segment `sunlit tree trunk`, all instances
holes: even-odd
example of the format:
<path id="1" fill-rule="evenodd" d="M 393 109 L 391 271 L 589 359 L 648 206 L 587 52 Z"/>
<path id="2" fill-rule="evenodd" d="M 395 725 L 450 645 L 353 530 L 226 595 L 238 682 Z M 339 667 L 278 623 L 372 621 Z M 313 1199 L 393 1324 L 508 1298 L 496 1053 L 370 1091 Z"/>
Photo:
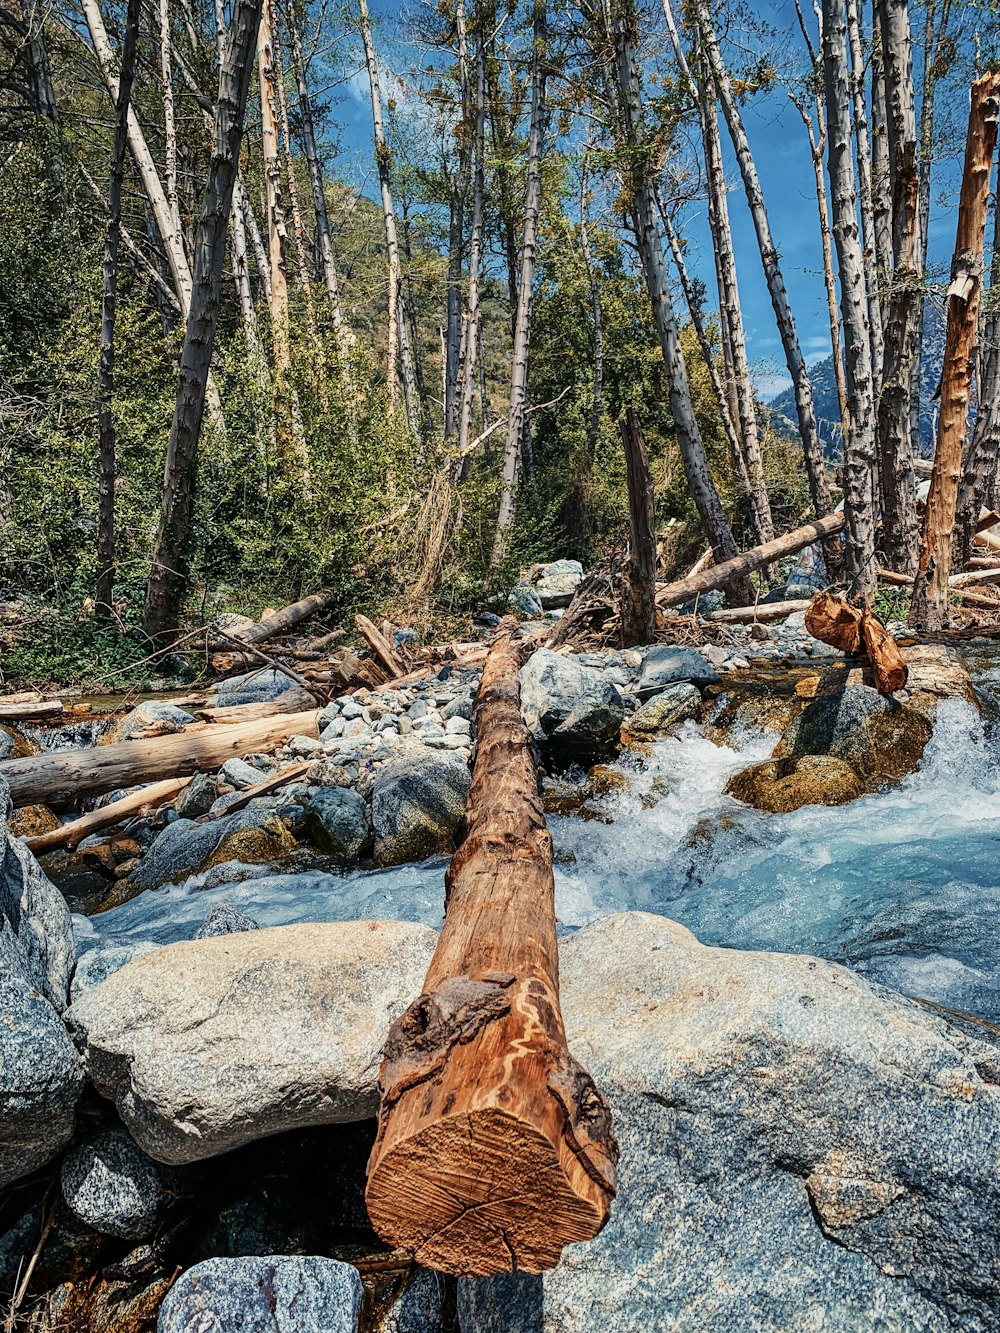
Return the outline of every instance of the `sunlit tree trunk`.
<path id="1" fill-rule="evenodd" d="M 404 381 L 411 386 L 416 385 L 409 339 L 400 319 L 401 293 L 401 268 L 396 216 L 391 187 L 391 152 L 385 140 L 378 64 L 372 37 L 367 0 L 358 0 L 360 27 L 370 87 L 376 162 L 380 187 L 388 260 L 388 343 L 386 385 L 390 406 L 397 407 L 399 395 L 399 363 L 402 363 Z M 409 424 L 415 436 L 420 433 L 414 393 L 407 393 L 407 409 Z"/>
<path id="2" fill-rule="evenodd" d="M 887 97 L 880 25 L 877 20 L 873 22 L 872 36 L 871 79 L 872 126 L 871 143 L 874 241 L 877 285 L 884 326 L 892 266 L 892 217 L 888 133 Z"/>
<path id="3" fill-rule="evenodd" d="M 831 510 L 831 498 L 815 416 L 811 384 L 799 341 L 776 247 L 773 239 L 761 184 L 730 78 L 724 64 L 706 0 L 693 0 L 692 10 L 734 147 L 758 241 L 763 268 L 793 388 L 807 474 L 815 512 L 821 517 Z"/>
<path id="4" fill-rule="evenodd" d="M 522 463 L 526 422 L 528 361 L 538 218 L 541 199 L 541 167 L 546 109 L 547 55 L 547 18 L 545 0 L 534 0 L 531 111 L 525 196 L 521 243 L 521 261 L 517 292 L 507 430 L 502 477 L 501 499 L 493 558 L 494 565 L 505 556 L 515 515 L 515 496 Z"/>
<path id="5" fill-rule="evenodd" d="M 847 0 L 846 8 L 848 41 L 850 57 L 850 80 L 856 148 L 857 182 L 871 346 L 871 363 L 876 404 L 879 398 L 883 355 L 883 334 L 877 272 L 871 154 L 865 88 L 865 65 L 859 8 L 861 0 Z"/>
<path id="6" fill-rule="evenodd" d="M 169 0 L 159 0 L 158 11 L 161 78 L 164 121 L 164 160 L 165 192 L 174 225 L 180 231 L 181 225 L 178 198 L 177 171 L 177 131 L 174 105 Z"/>
<path id="7" fill-rule="evenodd" d="M 460 457 L 463 461 L 470 442 L 476 385 L 477 366 L 481 353 L 479 340 L 480 328 L 480 285 L 483 249 L 483 217 L 485 182 L 485 125 L 486 77 L 485 40 L 481 30 L 477 33 L 473 193 L 473 208 L 469 252 L 468 294 L 464 318 L 463 361 L 461 373 L 461 404 L 458 445 Z"/>
<path id="8" fill-rule="evenodd" d="M 587 155 L 585 151 L 581 174 L 580 197 L 580 236 L 581 252 L 587 272 L 594 342 L 593 365 L 593 387 L 590 416 L 588 424 L 586 453 L 588 469 L 593 466 L 599 437 L 603 408 L 604 345 L 602 305 L 598 272 L 590 241 L 588 214 L 588 172 Z"/>
<path id="9" fill-rule="evenodd" d="M 822 0 L 822 46 L 827 115 L 828 155 L 834 237 L 838 260 L 850 416 L 845 424 L 845 571 L 850 597 L 868 609 L 873 606 L 876 587 L 875 542 L 875 406 L 864 260 L 858 229 L 851 117 L 850 77 L 847 49 L 847 15 L 844 0 Z"/>
<path id="10" fill-rule="evenodd" d="M 916 494 L 911 437 L 911 395 L 920 378 L 913 375 L 914 357 L 919 355 L 920 281 L 918 262 L 916 123 L 914 108 L 908 0 L 876 0 L 888 108 L 887 139 L 892 205 L 892 282 L 886 306 L 884 359 L 878 417 L 879 471 L 885 561 L 894 570 L 911 573 L 915 569 L 917 552 Z"/>
<path id="11" fill-rule="evenodd" d="M 198 446 L 220 303 L 227 233 L 262 0 L 237 0 L 220 70 L 211 168 L 196 236 L 193 296 L 182 350 L 174 415 L 167 452 L 161 512 L 146 593 L 143 621 L 146 632 L 157 637 L 177 627 L 187 578 L 188 549 L 197 469 Z"/>
<path id="12" fill-rule="evenodd" d="M 919 629 L 938 629 L 948 618 L 948 580 L 952 567 L 953 538 L 971 386 L 971 362 L 977 332 L 982 280 L 983 251 L 991 171 L 1000 107 L 1000 74 L 987 74 L 973 83 L 965 160 L 959 202 L 957 231 L 948 296 L 948 317 L 941 385 L 941 408 L 933 471 L 924 516 L 919 562 L 909 617 L 910 624 Z"/>
<path id="13" fill-rule="evenodd" d="M 116 441 L 113 411 L 114 379 L 114 344 L 119 244 L 121 231 L 121 204 L 128 136 L 127 125 L 135 67 L 141 0 L 129 0 L 126 16 L 116 105 L 112 156 L 108 193 L 108 211 L 104 254 L 98 387 L 99 490 L 95 600 L 99 615 L 107 616 L 112 608 L 115 570 L 115 499 Z"/>
<path id="14" fill-rule="evenodd" d="M 258 71 L 260 91 L 262 153 L 268 217 L 268 246 L 270 281 L 270 307 L 272 324 L 274 372 L 279 383 L 287 379 L 290 367 L 290 324 L 286 261 L 286 247 L 287 235 L 278 144 L 276 75 L 272 30 L 270 0 L 264 0 L 258 35 Z"/>

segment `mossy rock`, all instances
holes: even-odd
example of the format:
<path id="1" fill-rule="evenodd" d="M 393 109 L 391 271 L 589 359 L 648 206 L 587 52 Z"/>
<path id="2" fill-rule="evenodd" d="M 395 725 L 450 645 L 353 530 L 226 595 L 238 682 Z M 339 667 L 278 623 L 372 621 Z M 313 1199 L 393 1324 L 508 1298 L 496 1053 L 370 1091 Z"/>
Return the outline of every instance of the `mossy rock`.
<path id="1" fill-rule="evenodd" d="M 787 813 L 807 805 L 840 806 L 865 795 L 867 788 L 862 779 L 845 760 L 831 755 L 806 755 L 771 760 L 748 767 L 733 776 L 726 787 L 726 792 L 746 804 L 770 813 Z"/>
<path id="2" fill-rule="evenodd" d="M 38 744 L 29 740 L 16 728 L 8 724 L 0 725 L 0 732 L 10 739 L 8 743 L 4 743 L 0 757 L 4 760 L 13 760 L 27 757 L 41 752 L 42 747 Z"/>
<path id="3" fill-rule="evenodd" d="M 205 870 L 225 862 L 236 861 L 250 865 L 263 865 L 279 859 L 296 848 L 298 844 L 285 823 L 277 817 L 258 825 L 239 829 L 223 839 L 199 869 Z"/>

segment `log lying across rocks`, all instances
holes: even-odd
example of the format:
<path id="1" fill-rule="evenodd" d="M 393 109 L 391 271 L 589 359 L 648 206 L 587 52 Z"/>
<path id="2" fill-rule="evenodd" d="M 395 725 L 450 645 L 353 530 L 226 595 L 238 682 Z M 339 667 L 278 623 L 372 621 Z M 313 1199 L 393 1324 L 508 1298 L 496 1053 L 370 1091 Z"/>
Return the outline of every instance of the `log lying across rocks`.
<path id="1" fill-rule="evenodd" d="M 256 624 L 240 631 L 235 637 L 247 644 L 262 644 L 294 627 L 330 605 L 334 600 L 335 595 L 332 590 L 324 589 L 285 607 L 265 617 Z"/>
<path id="2" fill-rule="evenodd" d="M 617 1147 L 607 1106 L 589 1076 L 568 1053 L 560 1010 L 551 840 L 539 802 L 531 739 L 520 715 L 517 653 L 503 631 L 488 654 L 476 703 L 477 758 L 465 818 L 466 837 L 447 871 L 446 920 L 420 996 L 391 1028 L 379 1080 L 381 1099 L 378 1136 L 370 1159 L 366 1199 L 370 1218 L 383 1239 L 410 1252 L 420 1264 L 459 1276 L 541 1271 L 557 1264 L 564 1245 L 593 1238 L 606 1221 L 616 1184 Z"/>
<path id="3" fill-rule="evenodd" d="M 843 527 L 844 517 L 841 512 L 824 517 L 747 551 L 731 559 L 675 582 L 659 586 L 656 596 L 656 604 L 662 608 L 678 605 L 699 595 L 730 585 L 754 571 L 838 533 Z"/>
<path id="4" fill-rule="evenodd" d="M 83 798 L 156 780 L 218 770 L 228 759 L 252 752 L 277 748 L 295 735 L 318 736 L 318 708 L 304 712 L 267 717 L 233 725 L 211 725 L 145 740 L 121 742 L 79 750 L 42 753 L 0 764 L 0 776 L 8 782 L 15 808 L 37 804 L 67 806 Z"/>
<path id="5" fill-rule="evenodd" d="M 134 815 L 145 813 L 174 800 L 191 778 L 171 778 L 160 782 L 155 782 L 50 831 L 25 840 L 25 845 L 36 857 L 60 849 L 74 850 L 84 839 L 92 834 L 117 825 Z"/>
<path id="6" fill-rule="evenodd" d="M 790 615 L 807 609 L 811 604 L 809 600 L 792 600 L 772 603 L 763 602 L 752 606 L 725 608 L 705 614 L 706 621 L 722 623 L 764 623 L 784 619 Z"/>
<path id="7" fill-rule="evenodd" d="M 53 699 L 45 700 L 39 699 L 26 701 L 0 701 L 0 722 L 10 722 L 51 719 L 61 716 L 65 710 L 61 700 Z"/>
<path id="8" fill-rule="evenodd" d="M 806 628 L 812 636 L 849 654 L 855 654 L 863 647 L 868 657 L 875 686 L 880 693 L 889 695 L 905 687 L 908 677 L 908 667 L 896 642 L 873 612 L 859 610 L 841 597 L 826 591 L 816 594 L 805 616 Z"/>

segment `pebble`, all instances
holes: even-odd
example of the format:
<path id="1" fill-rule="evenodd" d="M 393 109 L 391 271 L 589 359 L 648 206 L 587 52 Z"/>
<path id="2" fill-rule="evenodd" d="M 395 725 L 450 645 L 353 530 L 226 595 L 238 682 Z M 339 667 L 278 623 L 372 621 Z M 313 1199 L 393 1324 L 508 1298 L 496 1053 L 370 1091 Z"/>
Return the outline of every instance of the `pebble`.
<path id="1" fill-rule="evenodd" d="M 301 757 L 310 756 L 323 750 L 322 742 L 316 738 L 304 736 L 294 736 L 289 740 L 288 747 L 292 754 Z"/>
<path id="2" fill-rule="evenodd" d="M 363 716 L 364 710 L 362 706 L 353 698 L 349 698 L 341 708 L 341 714 L 345 720 L 349 721 Z"/>
<path id="3" fill-rule="evenodd" d="M 458 715 L 450 717 L 446 722 L 445 727 L 445 733 L 450 735 L 467 736 L 471 734 L 471 724 L 469 720 L 463 717 Z"/>

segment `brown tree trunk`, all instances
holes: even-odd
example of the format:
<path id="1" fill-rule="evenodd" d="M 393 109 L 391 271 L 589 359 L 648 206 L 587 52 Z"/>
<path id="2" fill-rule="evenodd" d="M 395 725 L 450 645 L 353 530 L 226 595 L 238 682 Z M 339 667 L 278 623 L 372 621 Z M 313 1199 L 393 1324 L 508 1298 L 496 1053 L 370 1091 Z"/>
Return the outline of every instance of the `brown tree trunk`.
<path id="1" fill-rule="evenodd" d="M 618 421 L 626 458 L 631 535 L 627 572 L 627 595 L 623 600 L 621 616 L 623 646 L 653 643 L 656 637 L 656 541 L 654 495 L 644 438 L 633 408 L 628 408 L 624 419 Z"/>
<path id="2" fill-rule="evenodd" d="M 98 371 L 98 394 L 99 488 L 95 600 L 99 616 L 107 616 L 112 609 L 115 566 L 115 503 L 116 437 L 113 413 L 114 377 L 114 345 L 119 245 L 121 230 L 121 204 L 128 134 L 128 118 L 135 67 L 140 11 L 138 0 L 128 0 L 117 95 L 113 145 L 108 194 L 108 211 L 103 268 L 103 286 L 101 316 L 101 340 Z"/>
<path id="3" fill-rule="evenodd" d="M 187 580 L 188 547 L 197 470 L 197 454 L 220 303 L 227 232 L 243 128 L 244 116 L 262 0 L 237 0 L 220 72 L 212 165 L 196 239 L 193 297 L 182 350 L 175 410 L 167 452 L 161 514 L 154 545 L 152 566 L 147 585 L 143 621 L 146 632 L 156 637 L 176 627 Z"/>
<path id="4" fill-rule="evenodd" d="M 941 408 L 934 465 L 925 512 L 919 564 L 909 618 L 910 625 L 921 630 L 942 628 L 948 613 L 948 580 L 952 564 L 952 547 L 958 487 L 960 481 L 971 384 L 971 360 L 977 332 L 982 278 L 983 252 L 992 158 L 996 143 L 1000 74 L 986 74 L 972 85 L 967 144 L 959 204 L 956 244 L 951 273 L 944 363 L 941 386 Z"/>
<path id="5" fill-rule="evenodd" d="M 332 604 L 335 599 L 335 593 L 327 589 L 323 589 L 283 608 L 264 618 L 254 625 L 232 636 L 248 644 L 262 644 L 294 627 Z"/>
<path id="6" fill-rule="evenodd" d="M 520 715 L 517 654 L 506 631 L 494 642 L 484 667 L 475 710 L 476 761 L 465 817 L 465 837 L 446 875 L 446 919 L 420 996 L 390 1030 L 379 1080 L 381 1099 L 378 1135 L 370 1159 L 366 1198 L 370 1219 L 381 1237 L 433 1269 L 470 1276 L 541 1271 L 556 1265 L 566 1244 L 590 1239 L 604 1226 L 615 1190 L 617 1149 L 608 1108 L 590 1077 L 568 1053 L 560 1010 L 551 840 L 540 805 L 532 741 Z"/>

